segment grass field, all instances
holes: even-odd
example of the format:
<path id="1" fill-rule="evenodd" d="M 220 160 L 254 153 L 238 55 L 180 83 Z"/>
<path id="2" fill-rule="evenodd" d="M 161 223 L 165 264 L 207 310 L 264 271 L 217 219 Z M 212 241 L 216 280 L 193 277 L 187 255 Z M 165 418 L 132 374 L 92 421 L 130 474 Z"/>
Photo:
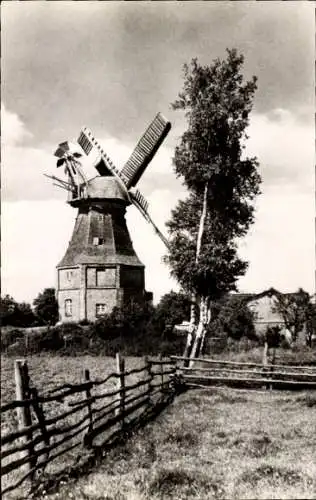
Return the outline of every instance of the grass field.
<path id="1" fill-rule="evenodd" d="M 165 499 L 293 499 L 316 499 L 316 392 L 241 391 L 225 388 L 211 388 L 207 390 L 191 390 L 178 397 L 172 405 L 142 431 L 137 433 L 127 443 L 108 452 L 99 465 L 87 474 L 62 486 L 57 493 L 46 494 L 35 498 L 62 499 L 152 500 Z M 45 356 L 29 358 L 30 374 L 36 386 L 47 389 L 65 382 L 79 382 L 84 368 L 89 368 L 93 377 L 103 377 L 115 368 L 115 358 L 96 358 L 92 357 L 64 358 Z M 2 401 L 6 402 L 14 397 L 13 359 L 2 358 Z M 140 358 L 128 358 L 127 369 L 140 365 Z"/>
<path id="2" fill-rule="evenodd" d="M 168 499 L 316 499 L 316 392 L 306 393 L 238 391 L 223 388 L 192 391 L 182 394 L 156 421 L 134 436 L 125 444 L 109 452 L 97 469 L 72 483 L 67 484 L 57 493 L 46 495 L 50 500 L 59 498 L 123 500 Z"/>
<path id="3" fill-rule="evenodd" d="M 275 364 L 304 365 L 311 365 L 316 366 L 316 348 L 311 349 L 305 346 L 295 346 L 291 349 L 276 348 L 276 353 Z M 209 354 L 207 357 L 214 358 L 218 358 L 222 360 L 242 362 L 262 363 L 262 355 L 263 347 L 253 346 L 249 349 L 245 349 L 236 342 L 235 345 L 235 350 L 229 350 L 227 349 L 222 352 Z M 269 349 L 269 355 L 268 353 L 269 362 L 272 362 L 273 354 L 273 349 Z"/>
<path id="4" fill-rule="evenodd" d="M 46 355 L 36 355 L 26 357 L 29 368 L 29 373 L 31 380 L 37 388 L 40 393 L 44 392 L 65 383 L 79 383 L 83 381 L 83 370 L 89 368 L 91 379 L 99 378 L 102 379 L 110 373 L 116 370 L 116 361 L 114 357 L 98 357 L 87 355 L 75 357 L 61 356 Z M 3 404 L 10 401 L 15 398 L 14 365 L 14 358 L 5 356 L 1 356 L 1 403 Z M 140 365 L 141 358 L 135 357 L 130 357 L 126 359 L 126 369 L 129 370 Z"/>
<path id="5" fill-rule="evenodd" d="M 84 369 L 90 369 L 90 380 L 103 379 L 117 370 L 115 358 L 86 356 L 74 357 L 65 357 L 44 355 L 27 357 L 31 386 L 36 387 L 40 395 L 67 383 L 77 384 L 84 381 L 83 376 Z M 1 405 L 7 403 L 15 399 L 14 359 L 2 355 L 1 360 Z M 85 394 L 81 392 L 57 402 L 53 401 L 43 405 L 46 418 L 55 417 L 69 410 L 68 403 L 85 399 Z M 73 465 L 77 460 L 79 448 L 75 448 L 57 458 L 46 466 L 45 472 L 50 474 L 62 471 L 65 467 Z M 5 434 L 17 430 L 18 425 L 16 411 L 10 410 L 1 415 L 1 433 Z M 2 489 L 17 482 L 20 478 L 22 473 L 20 468 L 3 477 Z M 59 426 L 70 426 L 75 424 L 86 415 L 87 410 L 83 409 L 75 414 L 67 417 Z M 99 386 L 97 390 L 93 390 L 93 394 L 107 392 L 115 389 L 116 379 L 112 377 L 106 384 Z M 127 358 L 125 367 L 126 371 L 143 365 L 142 358 Z M 133 374 L 126 378 L 126 384 L 130 385 L 135 383 L 141 378 L 143 374 Z M 10 493 L 10 498 L 21 498 L 26 489 L 22 487 Z M 110 402 L 115 397 L 105 400 L 100 400 L 94 404 L 94 408 L 101 407 Z M 11 455 L 9 461 L 19 459 L 19 455 Z M 57 440 L 54 436 L 50 442 L 51 444 Z M 80 441 L 80 437 L 76 437 L 76 442 Z M 7 464 L 7 458 L 2 465 Z M 61 439 L 63 435 L 56 438 Z M 97 437 L 95 443 L 99 442 Z"/>

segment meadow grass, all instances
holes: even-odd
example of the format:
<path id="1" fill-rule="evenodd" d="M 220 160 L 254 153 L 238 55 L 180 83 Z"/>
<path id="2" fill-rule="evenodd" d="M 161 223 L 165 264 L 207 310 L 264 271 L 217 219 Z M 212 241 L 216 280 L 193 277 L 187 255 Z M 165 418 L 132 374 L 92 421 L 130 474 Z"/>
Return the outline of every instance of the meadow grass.
<path id="1" fill-rule="evenodd" d="M 140 432 L 135 433 L 127 442 L 107 452 L 98 465 L 81 477 L 63 484 L 57 492 L 37 494 L 36 498 L 130 500 L 195 499 L 285 499 L 316 498 L 316 391 L 291 393 L 286 391 L 250 391 L 225 388 L 210 388 L 205 390 L 191 390 L 179 396 L 171 406 Z M 40 393 L 64 383 L 77 383 L 82 381 L 82 371 L 88 367 L 92 378 L 103 378 L 115 369 L 115 358 L 90 356 L 66 357 L 43 355 L 28 357 L 30 377 Z M 2 357 L 1 397 L 2 404 L 14 399 L 14 359 Z M 141 358 L 126 358 L 126 368 L 131 369 L 141 364 Z M 1 423 L 2 430 L 14 424 L 3 419 Z M 67 462 L 62 456 L 57 467 L 63 467 Z"/>
<path id="2" fill-rule="evenodd" d="M 47 494 L 45 498 L 54 499 L 61 498 L 122 500 L 203 499 L 316 499 L 316 392 L 302 392 L 298 393 L 261 391 L 238 391 L 227 388 L 214 388 L 205 390 L 191 390 L 181 395 L 152 423 L 148 424 L 144 430 L 135 434 L 128 442 L 108 452 L 96 469 L 75 481 L 64 485 L 58 493 Z"/>
<path id="3" fill-rule="evenodd" d="M 279 348 L 276 349 L 276 357 L 275 362 L 276 364 L 293 365 L 311 365 L 316 366 L 316 348 L 312 349 L 308 347 L 299 345 L 301 346 L 295 346 L 291 349 Z M 234 348 L 230 349 L 226 349 L 221 352 L 217 353 L 212 352 L 206 356 L 206 357 L 228 361 L 247 362 L 262 364 L 262 358 L 263 346 L 251 346 L 249 349 L 245 349 L 236 342 Z M 269 356 L 271 362 L 273 353 L 273 349 L 269 349 Z"/>
<path id="4" fill-rule="evenodd" d="M 90 369 L 90 380 L 103 379 L 112 373 L 117 371 L 115 357 L 95 357 L 91 356 L 69 357 L 46 355 L 35 355 L 24 358 L 28 364 L 31 386 L 37 388 L 39 396 L 64 384 L 77 384 L 84 381 L 83 376 L 84 369 Z M 14 358 L 1 356 L 1 405 L 7 403 L 15 399 Z M 54 474 L 76 464 L 78 457 L 78 450 L 83 457 L 86 453 L 78 447 L 62 455 L 47 465 L 45 469 L 45 474 Z M 54 417 L 63 413 L 69 409 L 68 403 L 85 399 L 85 393 L 81 392 L 57 402 L 53 401 L 44 404 L 43 407 L 46 418 Z M 1 431 L 2 435 L 15 431 L 18 427 L 17 413 L 13 410 L 9 410 L 1 415 Z M 17 469 L 2 478 L 2 490 L 18 481 L 23 474 L 22 469 Z M 76 423 L 87 414 L 87 410 L 83 409 L 75 414 L 67 416 L 58 426 L 70 426 Z M 116 388 L 116 378 L 112 378 L 103 385 L 99 386 L 97 390 L 92 390 L 93 394 L 107 392 Z M 126 359 L 125 370 L 130 370 L 143 365 L 142 358 L 131 357 Z M 22 498 L 26 490 L 26 485 L 22 485 L 22 487 L 8 494 L 8 498 Z M 143 374 L 134 374 L 126 378 L 126 384 L 130 385 L 135 383 L 141 378 Z M 100 400 L 94 404 L 94 408 L 104 406 L 116 397 L 108 399 Z M 19 454 L 14 454 L 4 460 L 3 465 L 19 458 Z M 51 437 L 50 444 L 59 441 L 64 435 Z M 83 435 L 75 438 L 77 442 L 82 439 Z M 69 441 L 65 446 L 76 442 Z M 97 436 L 95 443 L 99 442 Z"/>
<path id="5" fill-rule="evenodd" d="M 61 356 L 49 354 L 43 354 L 41 355 L 30 355 L 22 359 L 27 360 L 31 380 L 38 390 L 39 394 L 66 383 L 79 383 L 83 381 L 83 373 L 84 369 L 89 369 L 91 379 L 106 377 L 111 372 L 116 371 L 116 362 L 115 357 L 108 357 L 87 355 L 77 356 Z M 15 399 L 14 361 L 14 357 L 1 356 L 1 405 Z M 137 357 L 126 357 L 126 370 L 129 370 L 140 365 L 141 358 Z"/>

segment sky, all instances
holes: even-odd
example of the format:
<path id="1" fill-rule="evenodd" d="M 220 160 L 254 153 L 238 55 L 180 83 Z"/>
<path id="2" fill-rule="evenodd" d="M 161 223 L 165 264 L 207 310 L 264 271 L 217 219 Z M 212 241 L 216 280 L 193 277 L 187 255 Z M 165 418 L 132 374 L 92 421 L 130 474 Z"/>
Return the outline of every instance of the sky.
<path id="1" fill-rule="evenodd" d="M 173 151 L 185 127 L 184 115 L 170 109 L 183 85 L 183 65 L 196 56 L 201 64 L 211 64 L 216 57 L 225 58 L 225 49 L 234 47 L 245 56 L 244 74 L 247 79 L 256 74 L 258 82 L 248 133 L 247 153 L 258 157 L 262 179 L 262 193 L 256 203 L 256 219 L 248 234 L 240 243 L 240 255 L 249 262 L 247 274 L 237 282 L 240 291 L 257 292 L 273 286 L 281 291 L 294 291 L 301 287 L 314 294 L 315 263 L 314 50 L 314 8 L 311 2 L 152 2 L 36 1 L 15 2 L 3 1 L 2 5 L 1 62 L 2 244 L 2 295 L 9 292 L 16 300 L 32 302 L 42 289 L 56 284 L 56 266 L 64 254 L 73 229 L 76 211 L 66 204 L 66 193 L 54 186 L 43 174 L 58 174 L 54 152 L 59 142 L 76 139 L 82 126 L 90 127 L 118 168 L 123 166 L 141 135 L 159 110 L 173 123 L 171 131 L 137 185 L 149 202 L 151 216 L 163 232 L 171 210 L 186 193 L 180 178 L 176 178 L 172 165 Z M 127 210 L 127 222 L 136 252 L 146 267 L 146 289 L 153 291 L 155 303 L 165 293 L 177 287 L 162 259 L 167 250 L 134 206 Z M 93 176 L 91 165 L 85 162 L 84 167 Z"/>

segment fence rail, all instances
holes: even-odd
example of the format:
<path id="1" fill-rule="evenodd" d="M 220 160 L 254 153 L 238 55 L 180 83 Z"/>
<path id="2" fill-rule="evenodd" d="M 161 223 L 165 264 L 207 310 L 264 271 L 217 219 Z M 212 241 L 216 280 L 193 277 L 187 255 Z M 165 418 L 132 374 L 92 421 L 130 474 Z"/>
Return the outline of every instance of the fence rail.
<path id="1" fill-rule="evenodd" d="M 186 366 L 191 360 L 189 358 L 181 356 L 170 356 L 176 362 L 178 368 L 187 386 L 203 386 L 219 384 L 250 387 L 255 386 L 264 386 L 270 389 L 274 387 L 281 388 L 297 388 L 316 389 L 316 366 L 289 365 L 273 364 L 266 365 L 255 363 L 250 363 L 226 361 L 214 359 L 200 358 L 195 358 L 191 366 Z"/>
<path id="2" fill-rule="evenodd" d="M 124 360 L 118 353 L 116 357 L 117 370 L 100 380 L 92 380 L 88 369 L 84 369 L 84 381 L 77 384 L 64 384 L 40 395 L 29 378 L 27 362 L 19 360 L 15 361 L 16 400 L 1 406 L 2 421 L 8 412 L 15 412 L 18 418 L 18 429 L 1 434 L 1 470 L 3 495 L 21 486 L 33 488 L 49 463 L 81 446 L 81 452 L 88 452 L 101 445 L 98 442 L 102 436 L 103 443 L 124 431 L 127 425 L 142 415 L 168 394 L 172 396 L 174 392 L 174 376 L 176 372 L 176 362 L 170 359 L 166 360 L 144 358 L 143 366 L 126 371 Z M 138 376 L 137 382 L 130 380 L 131 375 Z M 110 383 L 105 389 L 101 387 Z"/>

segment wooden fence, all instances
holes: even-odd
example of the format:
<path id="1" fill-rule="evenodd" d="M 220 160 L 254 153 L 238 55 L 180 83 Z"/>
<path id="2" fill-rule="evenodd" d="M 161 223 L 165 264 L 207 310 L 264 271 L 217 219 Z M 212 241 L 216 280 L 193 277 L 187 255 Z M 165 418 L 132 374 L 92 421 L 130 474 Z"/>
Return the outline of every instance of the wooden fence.
<path id="1" fill-rule="evenodd" d="M 308 366 L 273 364 L 266 365 L 251 363 L 225 361 L 217 359 L 195 358 L 193 366 L 188 367 L 189 358 L 178 356 L 170 357 L 176 362 L 184 380 L 185 384 L 189 387 L 203 387 L 209 385 L 227 385 L 235 387 L 255 387 L 299 389 L 316 389 L 316 366 Z"/>
<path id="2" fill-rule="evenodd" d="M 69 461 L 75 460 L 74 449 L 78 457 L 78 447 L 81 453 L 90 453 L 115 439 L 142 416 L 166 397 L 172 397 L 175 390 L 175 361 L 144 358 L 143 366 L 126 372 L 124 359 L 118 353 L 116 357 L 117 371 L 108 375 L 102 380 L 91 380 L 89 370 L 85 368 L 82 382 L 75 384 L 65 384 L 41 394 L 31 382 L 26 361 L 15 361 L 16 400 L 1 406 L 2 423 L 7 415 L 11 419 L 17 416 L 18 424 L 15 429 L 1 434 L 1 457 L 2 495 L 21 487 L 33 488 L 40 478 L 45 477 L 46 467 L 53 462 L 56 466 L 52 471 L 65 468 Z M 137 381 L 133 383 L 129 382 L 130 375 L 137 376 Z M 101 389 L 106 385 L 110 386 L 105 390 Z"/>

